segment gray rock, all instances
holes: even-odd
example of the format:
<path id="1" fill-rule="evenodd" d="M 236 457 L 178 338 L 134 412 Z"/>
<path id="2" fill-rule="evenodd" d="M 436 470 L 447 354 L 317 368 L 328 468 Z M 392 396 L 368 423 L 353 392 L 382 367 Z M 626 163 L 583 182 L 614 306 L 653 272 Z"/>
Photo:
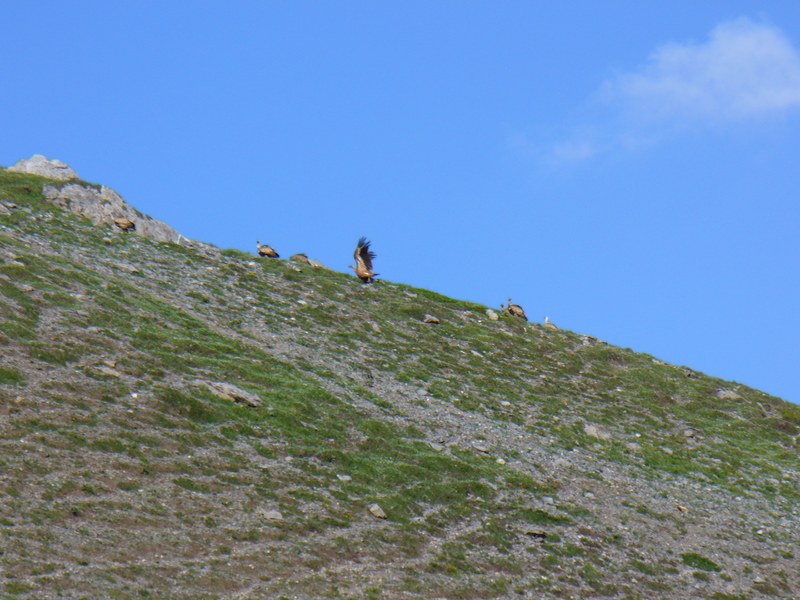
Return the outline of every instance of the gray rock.
<path id="1" fill-rule="evenodd" d="M 73 179 L 79 179 L 77 173 L 67 165 L 59 160 L 51 160 L 42 155 L 37 154 L 28 159 L 22 159 L 7 169 L 9 171 L 29 173 L 57 180 L 65 181 Z"/>
<path id="2" fill-rule="evenodd" d="M 259 513 L 260 518 L 266 521 L 282 521 L 284 518 L 282 514 L 279 510 L 273 509 L 268 510 L 263 508 Z"/>
<path id="3" fill-rule="evenodd" d="M 106 366 L 105 364 L 95 366 L 95 370 L 99 373 L 103 375 L 110 376 L 118 378 L 122 378 L 122 374 L 114 368 Z"/>
<path id="4" fill-rule="evenodd" d="M 424 324 L 425 323 L 434 324 L 438 324 L 441 322 L 440 319 L 435 316 L 430 314 L 426 314 L 423 319 Z"/>
<path id="5" fill-rule="evenodd" d="M 377 503 L 373 503 L 368 509 L 371 514 L 375 517 L 381 519 L 386 519 L 387 517 L 385 512 Z"/>
<path id="6" fill-rule="evenodd" d="M 526 535 L 542 540 L 546 539 L 548 535 L 546 531 L 537 529 L 526 528 L 522 531 Z"/>
<path id="7" fill-rule="evenodd" d="M 606 440 L 610 439 L 611 435 L 605 430 L 599 426 L 592 424 L 584 424 L 584 432 L 588 435 L 599 439 Z"/>
<path id="8" fill-rule="evenodd" d="M 491 309 L 486 309 L 486 314 L 489 319 L 493 321 L 495 321 L 499 320 L 499 316 L 495 311 Z"/>
<path id="9" fill-rule="evenodd" d="M 319 261 L 314 259 L 309 259 L 308 263 L 311 267 L 315 268 L 326 269 L 330 270 L 329 267 L 328 267 Z"/>
<path id="10" fill-rule="evenodd" d="M 233 402 L 242 403 L 252 407 L 260 406 L 261 400 L 258 396 L 228 383 L 218 382 L 204 382 L 208 389 L 213 393 L 222 398 Z"/>
<path id="11" fill-rule="evenodd" d="M 163 222 L 141 213 L 129 204 L 114 190 L 105 186 L 96 187 L 87 184 L 75 183 L 68 183 L 64 185 L 44 185 L 43 190 L 45 198 L 62 208 L 85 216 L 97 224 L 103 224 L 113 226 L 115 218 L 124 218 L 133 221 L 136 227 L 135 233 L 156 241 L 179 243 L 183 237 L 175 229 Z"/>
<path id="12" fill-rule="evenodd" d="M 140 270 L 138 268 L 126 263 L 117 263 L 113 265 L 119 269 L 127 273 L 134 274 L 140 274 Z"/>

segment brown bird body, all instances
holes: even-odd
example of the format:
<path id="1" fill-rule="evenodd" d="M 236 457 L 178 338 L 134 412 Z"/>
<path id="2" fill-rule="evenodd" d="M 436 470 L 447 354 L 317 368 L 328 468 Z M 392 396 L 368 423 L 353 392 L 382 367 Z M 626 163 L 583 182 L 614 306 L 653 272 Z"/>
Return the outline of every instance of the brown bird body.
<path id="1" fill-rule="evenodd" d="M 117 227 L 123 231 L 135 231 L 136 227 L 134 222 L 126 218 L 114 218 L 114 223 Z"/>
<path id="2" fill-rule="evenodd" d="M 356 249 L 354 253 L 354 258 L 356 262 L 356 266 L 351 266 L 355 273 L 365 284 L 369 283 L 373 283 L 374 279 L 378 274 L 373 271 L 373 266 L 372 261 L 376 258 L 376 254 L 370 250 L 370 244 L 372 243 L 362 236 L 358 241 Z"/>
<path id="3" fill-rule="evenodd" d="M 280 256 L 275 249 L 270 246 L 266 244 L 261 244 L 260 241 L 256 241 L 258 254 L 262 257 L 277 258 Z"/>
<path id="4" fill-rule="evenodd" d="M 523 309 L 520 305 L 513 304 L 510 297 L 508 300 L 508 305 L 505 309 L 510 315 L 515 316 L 527 321 L 527 317 Z"/>
<path id="5" fill-rule="evenodd" d="M 544 321 L 544 327 L 548 329 L 554 330 L 558 330 L 559 328 L 553 323 L 549 320 L 549 317 L 545 316 Z"/>
<path id="6" fill-rule="evenodd" d="M 309 265 L 312 263 L 305 253 L 296 253 L 290 257 L 290 261 L 297 262 Z"/>

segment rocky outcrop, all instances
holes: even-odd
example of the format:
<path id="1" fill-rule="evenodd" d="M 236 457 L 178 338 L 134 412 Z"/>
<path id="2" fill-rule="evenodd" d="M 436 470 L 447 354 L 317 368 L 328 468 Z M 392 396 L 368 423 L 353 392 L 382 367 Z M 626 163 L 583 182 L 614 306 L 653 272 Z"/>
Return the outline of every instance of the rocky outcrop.
<path id="1" fill-rule="evenodd" d="M 115 219 L 127 219 L 135 223 L 135 233 L 156 241 L 169 242 L 180 242 L 183 237 L 173 228 L 165 223 L 140 212 L 130 205 L 114 190 L 105 186 L 95 186 L 78 182 L 58 185 L 45 185 L 42 190 L 46 198 L 62 208 L 86 216 L 94 222 L 100 224 L 114 225 Z"/>
<path id="2" fill-rule="evenodd" d="M 28 159 L 22 159 L 7 169 L 9 171 L 29 173 L 38 175 L 52 179 L 64 181 L 75 179 L 79 179 L 77 173 L 67 165 L 59 160 L 51 160 L 42 155 L 37 154 Z"/>
<path id="3" fill-rule="evenodd" d="M 162 242 L 179 242 L 188 240 L 167 224 L 142 213 L 127 203 L 119 194 L 109 187 L 89 184 L 81 181 L 76 172 L 60 160 L 52 160 L 37 154 L 28 159 L 24 159 L 9 167 L 9 171 L 29 173 L 66 183 L 43 185 L 43 193 L 45 198 L 62 208 L 85 216 L 97 224 L 114 226 L 116 222 L 127 220 L 134 224 L 129 230 L 145 237 Z"/>

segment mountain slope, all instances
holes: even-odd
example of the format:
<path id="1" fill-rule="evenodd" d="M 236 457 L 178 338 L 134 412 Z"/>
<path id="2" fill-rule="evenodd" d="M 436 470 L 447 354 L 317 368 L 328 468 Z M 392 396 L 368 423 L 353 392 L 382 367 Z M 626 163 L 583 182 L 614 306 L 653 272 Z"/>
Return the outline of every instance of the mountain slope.
<path id="1" fill-rule="evenodd" d="M 42 187 L 65 185 L 36 175 L 0 172 L 0 340 L 0 473 L 0 591 L 11 596 L 327 597 L 424 598 L 566 597 L 791 597 L 800 594 L 800 498 L 797 461 L 800 409 L 779 399 L 567 331 L 553 331 L 504 315 L 494 322 L 483 307 L 385 281 L 366 287 L 351 275 L 218 249 L 201 243 L 162 243 L 91 222 L 44 199 Z M 259 406 L 228 401 L 212 391 L 214 381 L 237 386 Z M 377 503 L 388 518 L 378 518 L 368 509 Z M 438 325 L 422 322 L 427 313 L 442 320 Z"/>

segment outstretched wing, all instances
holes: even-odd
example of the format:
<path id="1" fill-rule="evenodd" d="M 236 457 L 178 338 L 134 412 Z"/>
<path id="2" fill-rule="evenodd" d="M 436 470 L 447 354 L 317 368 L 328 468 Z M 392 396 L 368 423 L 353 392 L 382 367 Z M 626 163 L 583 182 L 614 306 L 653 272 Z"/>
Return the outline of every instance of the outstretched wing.
<path id="1" fill-rule="evenodd" d="M 376 258 L 376 254 L 370 250 L 370 246 L 371 242 L 362 236 L 358 241 L 356 249 L 354 253 L 354 258 L 357 264 L 358 270 L 363 270 L 371 273 L 373 269 L 372 261 Z"/>

